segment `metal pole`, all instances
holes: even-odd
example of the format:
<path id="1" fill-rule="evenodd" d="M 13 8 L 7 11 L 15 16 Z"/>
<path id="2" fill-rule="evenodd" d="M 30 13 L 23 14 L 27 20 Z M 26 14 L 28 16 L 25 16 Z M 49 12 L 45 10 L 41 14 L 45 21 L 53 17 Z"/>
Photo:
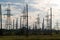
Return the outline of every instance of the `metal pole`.
<path id="1" fill-rule="evenodd" d="M 14 28 L 14 22 L 15 20 L 13 18 L 13 30 Z"/>
<path id="2" fill-rule="evenodd" d="M 0 13 L 1 25 L 1 30 L 2 28 L 2 16 L 1 7 L 1 3 L 0 5 Z"/>
<path id="3" fill-rule="evenodd" d="M 26 8 L 27 14 L 27 33 L 26 31 L 28 37 L 28 4 L 26 4 Z"/>
<path id="4" fill-rule="evenodd" d="M 42 29 L 42 33 L 44 33 L 44 18 L 43 18 Z"/>
<path id="5" fill-rule="evenodd" d="M 51 35 L 52 33 L 52 8 L 50 8 L 50 25 Z"/>
<path id="6" fill-rule="evenodd" d="M 20 30 L 21 28 L 21 16 L 20 18 Z"/>

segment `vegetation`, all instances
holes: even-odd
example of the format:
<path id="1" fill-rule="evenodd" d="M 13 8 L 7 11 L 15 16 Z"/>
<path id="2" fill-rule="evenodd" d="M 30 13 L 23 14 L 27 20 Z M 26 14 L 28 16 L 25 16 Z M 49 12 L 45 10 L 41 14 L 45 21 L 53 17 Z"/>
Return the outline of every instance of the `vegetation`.
<path id="1" fill-rule="evenodd" d="M 26 36 L 26 33 L 27 29 L 25 28 L 21 28 L 23 29 L 11 30 L 13 29 L 9 30 L 4 30 L 6 29 L 0 30 L 1 34 L 0 32 L 0 40 L 60 40 L 60 31 L 58 30 L 52 30 L 52 33 L 52 35 L 48 34 L 51 33 L 50 31 L 51 31 L 51 30 L 47 30 L 46 29 L 42 31 L 41 29 L 29 29 L 28 32 L 28 36 Z"/>
<path id="2" fill-rule="evenodd" d="M 59 34 L 57 35 L 35 35 L 23 36 L 0 36 L 0 40 L 60 40 L 60 38 Z"/>

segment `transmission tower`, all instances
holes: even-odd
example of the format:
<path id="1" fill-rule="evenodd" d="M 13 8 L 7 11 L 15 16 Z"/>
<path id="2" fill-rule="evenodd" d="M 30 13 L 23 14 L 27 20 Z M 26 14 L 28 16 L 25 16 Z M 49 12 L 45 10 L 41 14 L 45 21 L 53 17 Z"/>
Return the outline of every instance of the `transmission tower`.
<path id="1" fill-rule="evenodd" d="M 26 6 L 24 7 L 23 14 L 22 18 L 23 16 L 23 27 L 26 27 L 27 29 L 26 34 L 28 37 L 28 4 L 26 4 Z"/>
<path id="2" fill-rule="evenodd" d="M 22 18 L 20 16 L 20 30 L 22 27 Z"/>
<path id="3" fill-rule="evenodd" d="M 42 28 L 42 32 L 44 32 L 44 19 L 43 17 Z"/>
<path id="4" fill-rule="evenodd" d="M 49 15 L 48 12 L 46 16 L 47 20 L 46 18 L 47 25 L 47 29 L 50 29 L 49 22 Z"/>
<path id="5" fill-rule="evenodd" d="M 59 23 L 60 22 L 56 21 L 56 25 L 55 25 L 54 29 L 59 30 Z"/>
<path id="6" fill-rule="evenodd" d="M 6 11 L 8 11 L 6 12 L 8 13 L 3 15 L 7 15 L 6 23 L 5 27 L 7 28 L 5 29 L 9 29 L 8 30 L 12 28 L 11 16 L 10 4 L 8 4 L 8 7 Z"/>
<path id="7" fill-rule="evenodd" d="M 35 22 L 34 26 L 35 24 L 35 30 L 37 30 L 37 22 Z"/>
<path id="8" fill-rule="evenodd" d="M 37 27 L 40 27 L 40 18 L 38 13 L 37 21 L 36 24 L 37 22 Z"/>

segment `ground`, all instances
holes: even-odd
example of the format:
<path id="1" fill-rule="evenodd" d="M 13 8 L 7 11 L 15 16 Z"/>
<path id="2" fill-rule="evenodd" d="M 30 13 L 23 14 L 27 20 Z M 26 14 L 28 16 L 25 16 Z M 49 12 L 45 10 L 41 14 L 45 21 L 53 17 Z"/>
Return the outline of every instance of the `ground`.
<path id="1" fill-rule="evenodd" d="M 0 40 L 60 40 L 60 35 L 29 35 L 31 36 L 26 37 L 28 36 L 0 36 Z"/>

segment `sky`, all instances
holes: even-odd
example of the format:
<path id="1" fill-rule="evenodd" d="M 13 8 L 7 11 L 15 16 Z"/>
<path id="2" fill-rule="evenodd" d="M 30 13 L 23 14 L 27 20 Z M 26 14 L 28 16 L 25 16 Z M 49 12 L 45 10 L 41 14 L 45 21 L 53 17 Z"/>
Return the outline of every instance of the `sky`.
<path id="1" fill-rule="evenodd" d="M 2 4 L 2 13 L 5 14 L 6 14 L 6 11 L 5 10 L 7 9 L 8 5 L 7 6 L 8 3 L 11 4 L 11 8 L 10 6 L 11 10 L 11 11 L 12 16 L 13 14 L 12 19 L 18 18 L 22 15 L 22 11 L 25 5 L 26 2 L 28 4 L 29 16 L 31 16 L 31 18 L 29 18 L 29 24 L 32 25 L 31 23 L 34 23 L 36 20 L 35 20 L 38 14 L 40 15 L 40 20 L 42 24 L 42 19 L 45 18 L 46 14 L 49 13 L 49 9 L 52 8 L 53 13 L 52 11 L 53 15 L 53 26 L 55 26 L 56 21 L 59 21 L 60 23 L 60 18 L 59 20 L 60 14 L 60 0 L 0 0 L 0 4 Z M 6 20 L 5 15 L 3 15 L 3 25 L 5 22 L 4 20 Z M 32 22 L 32 21 L 33 21 L 34 22 Z M 60 26 L 60 25 L 59 24 L 59 26 Z"/>

